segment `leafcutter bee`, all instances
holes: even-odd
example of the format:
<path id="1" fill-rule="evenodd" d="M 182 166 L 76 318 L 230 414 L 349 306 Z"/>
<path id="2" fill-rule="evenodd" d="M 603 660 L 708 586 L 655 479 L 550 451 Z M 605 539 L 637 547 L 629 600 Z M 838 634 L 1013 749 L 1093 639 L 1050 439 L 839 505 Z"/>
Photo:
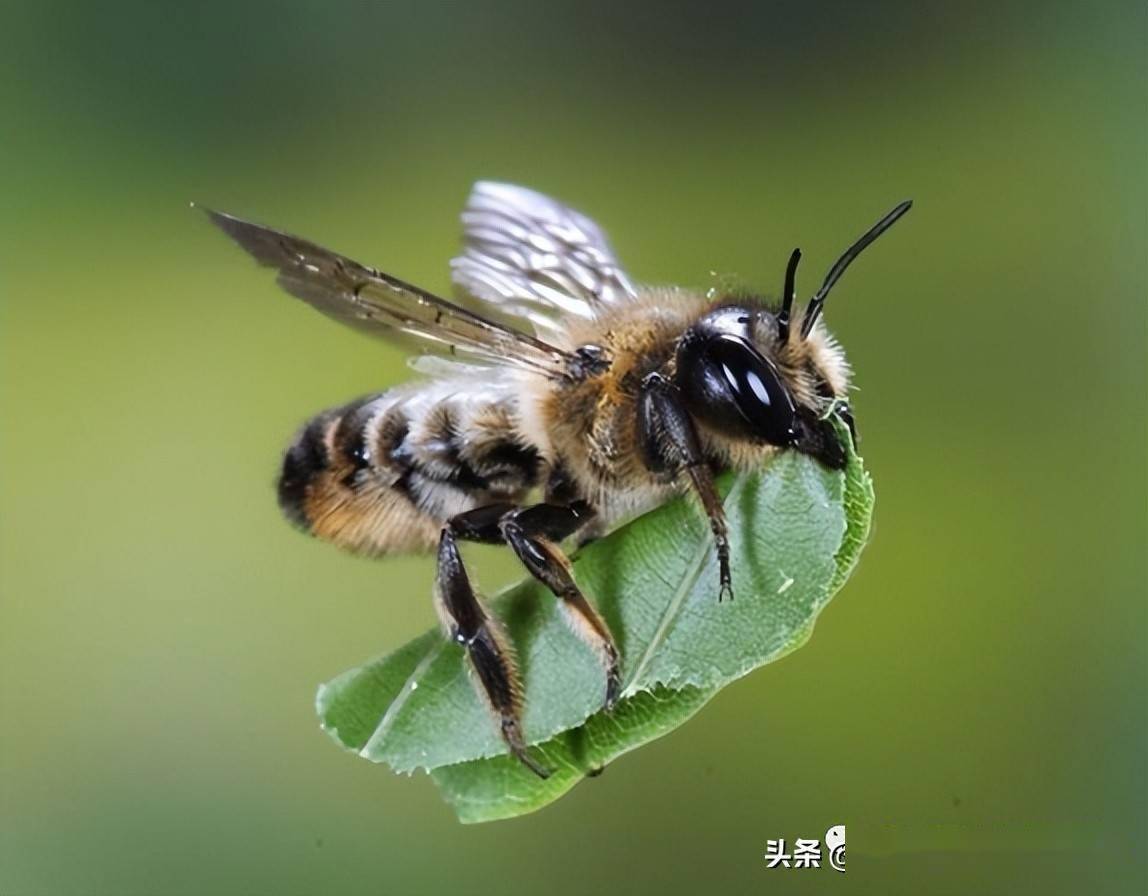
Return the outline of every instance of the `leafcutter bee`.
<path id="1" fill-rule="evenodd" d="M 807 305 L 794 313 L 798 249 L 789 258 L 780 300 L 633 285 L 595 222 L 547 197 L 513 185 L 479 182 L 463 211 L 464 248 L 451 264 L 459 304 L 306 241 L 219 212 L 210 218 L 263 265 L 276 269 L 280 286 L 330 316 L 372 334 L 416 343 L 439 357 L 422 355 L 413 364 L 425 377 L 320 413 L 302 427 L 286 452 L 278 485 L 279 504 L 287 518 L 312 535 L 365 555 L 438 551 L 434 601 L 444 629 L 467 653 L 479 693 L 486 699 L 510 752 L 541 777 L 549 773 L 529 754 L 523 733 L 521 688 L 512 646 L 473 588 L 458 548 L 461 541 L 506 544 L 558 600 L 571 627 L 602 660 L 605 709 L 613 708 L 622 684 L 619 653 L 607 624 L 577 585 L 561 543 L 573 537 L 603 531 L 684 491 L 693 491 L 709 521 L 718 560 L 721 597 L 732 597 L 728 529 L 713 477 L 723 469 L 757 469 L 778 451 L 802 451 L 830 469 L 844 466 L 845 456 L 832 416 L 854 425 L 848 402 L 850 372 L 841 348 L 820 320 L 827 295 L 852 261 L 911 207 L 907 200 L 893 208 L 839 258 Z"/>

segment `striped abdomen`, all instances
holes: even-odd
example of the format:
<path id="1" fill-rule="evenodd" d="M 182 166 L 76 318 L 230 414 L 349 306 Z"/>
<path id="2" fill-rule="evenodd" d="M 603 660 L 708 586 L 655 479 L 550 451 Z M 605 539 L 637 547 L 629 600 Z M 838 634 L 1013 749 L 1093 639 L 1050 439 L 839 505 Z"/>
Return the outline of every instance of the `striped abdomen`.
<path id="1" fill-rule="evenodd" d="M 426 550 L 434 546 L 443 523 L 455 514 L 492 502 L 519 502 L 538 482 L 543 462 L 537 449 L 525 441 L 519 431 L 516 399 L 509 384 L 467 381 L 440 381 L 393 389 L 320 414 L 303 426 L 286 454 L 278 489 L 280 506 L 289 519 L 308 532 L 353 551 L 375 555 Z"/>

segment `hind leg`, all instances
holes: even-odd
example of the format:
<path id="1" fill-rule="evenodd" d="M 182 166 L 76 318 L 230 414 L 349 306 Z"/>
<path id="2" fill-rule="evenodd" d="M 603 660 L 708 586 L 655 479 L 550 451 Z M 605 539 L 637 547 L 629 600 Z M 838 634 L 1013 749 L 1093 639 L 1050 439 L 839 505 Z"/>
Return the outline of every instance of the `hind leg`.
<path id="1" fill-rule="evenodd" d="M 569 561 L 558 544 L 597 519 L 593 510 L 585 501 L 574 501 L 567 505 L 543 503 L 524 508 L 511 504 L 493 504 L 458 515 L 448 525 L 458 537 L 475 542 L 508 544 L 533 576 L 555 594 L 572 629 L 598 654 L 606 674 L 604 708 L 612 710 L 620 690 L 620 665 L 617 647 L 606 623 L 582 593 L 574 580 Z"/>
<path id="2" fill-rule="evenodd" d="M 500 719 L 502 734 L 513 754 L 540 776 L 547 774 L 527 754 L 521 731 L 521 687 L 511 648 L 496 621 L 489 616 L 474 594 L 457 549 L 458 539 L 483 543 L 508 543 L 530 573 L 557 596 L 572 628 L 595 650 L 603 664 L 606 676 L 605 707 L 612 709 L 620 689 L 620 662 L 615 642 L 605 622 L 581 592 L 573 578 L 569 562 L 557 543 L 575 533 L 595 517 L 586 502 L 575 502 L 570 505 L 541 504 L 526 508 L 507 503 L 491 504 L 454 516 L 444 529 L 440 543 L 436 595 L 440 613 L 453 639 L 467 647 L 469 658 L 491 706 Z"/>
<path id="3" fill-rule="evenodd" d="M 499 722 L 501 734 L 511 753 L 540 778 L 547 778 L 550 772 L 531 758 L 524 742 L 521 723 L 522 690 L 513 652 L 498 621 L 489 616 L 474 592 L 458 551 L 456 535 L 449 523 L 440 537 L 435 593 L 436 607 L 452 639 L 465 648 L 482 690 Z"/>

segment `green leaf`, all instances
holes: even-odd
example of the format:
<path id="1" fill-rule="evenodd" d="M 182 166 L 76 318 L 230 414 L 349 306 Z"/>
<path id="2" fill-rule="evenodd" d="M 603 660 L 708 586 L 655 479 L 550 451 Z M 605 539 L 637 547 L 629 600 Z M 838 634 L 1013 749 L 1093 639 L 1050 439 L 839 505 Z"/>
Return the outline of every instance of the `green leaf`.
<path id="1" fill-rule="evenodd" d="M 718 573 L 708 524 L 691 500 L 675 500 L 581 550 L 574 563 L 576 577 L 613 630 L 623 656 L 624 696 L 612 714 L 602 713 L 604 674 L 588 648 L 568 630 L 549 591 L 531 580 L 515 586 L 490 602 L 516 645 L 525 685 L 524 732 L 542 761 L 556 772 L 543 782 L 509 756 L 485 705 L 474 690 L 462 649 L 433 630 L 389 655 L 343 674 L 318 690 L 317 707 L 324 729 L 347 748 L 400 772 L 428 769 L 463 822 L 509 817 L 539 809 L 618 756 L 664 734 L 686 721 L 724 685 L 800 646 L 810 636 L 817 615 L 849 575 L 868 536 L 873 490 L 859 458 L 851 451 L 845 472 L 832 472 L 794 451 L 783 453 L 757 474 L 723 477 L 721 482 L 732 541 L 734 601 L 718 603 Z"/>

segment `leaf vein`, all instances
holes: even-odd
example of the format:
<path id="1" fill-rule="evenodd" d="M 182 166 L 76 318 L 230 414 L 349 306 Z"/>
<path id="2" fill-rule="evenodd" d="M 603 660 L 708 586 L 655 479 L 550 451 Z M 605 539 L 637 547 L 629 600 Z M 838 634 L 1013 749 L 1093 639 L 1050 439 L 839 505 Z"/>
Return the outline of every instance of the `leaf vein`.
<path id="1" fill-rule="evenodd" d="M 415 690 L 412 686 L 441 653 L 446 642 L 444 641 L 430 648 L 426 654 L 415 666 L 400 690 L 383 715 L 369 738 L 359 752 L 362 757 L 369 758 L 376 748 L 380 747 L 392 728 L 401 710 Z"/>
<path id="2" fill-rule="evenodd" d="M 646 647 L 623 692 L 624 696 L 629 696 L 646 687 L 642 684 L 642 677 L 657 651 L 669 636 L 670 630 L 679 616 L 688 596 L 692 593 L 713 547 L 712 542 L 703 538 L 698 544 L 698 549 L 690 567 L 666 608 L 657 628 Z M 739 494 L 746 480 L 745 474 L 739 474 L 733 483 L 723 502 L 723 506 L 733 502 Z"/>

